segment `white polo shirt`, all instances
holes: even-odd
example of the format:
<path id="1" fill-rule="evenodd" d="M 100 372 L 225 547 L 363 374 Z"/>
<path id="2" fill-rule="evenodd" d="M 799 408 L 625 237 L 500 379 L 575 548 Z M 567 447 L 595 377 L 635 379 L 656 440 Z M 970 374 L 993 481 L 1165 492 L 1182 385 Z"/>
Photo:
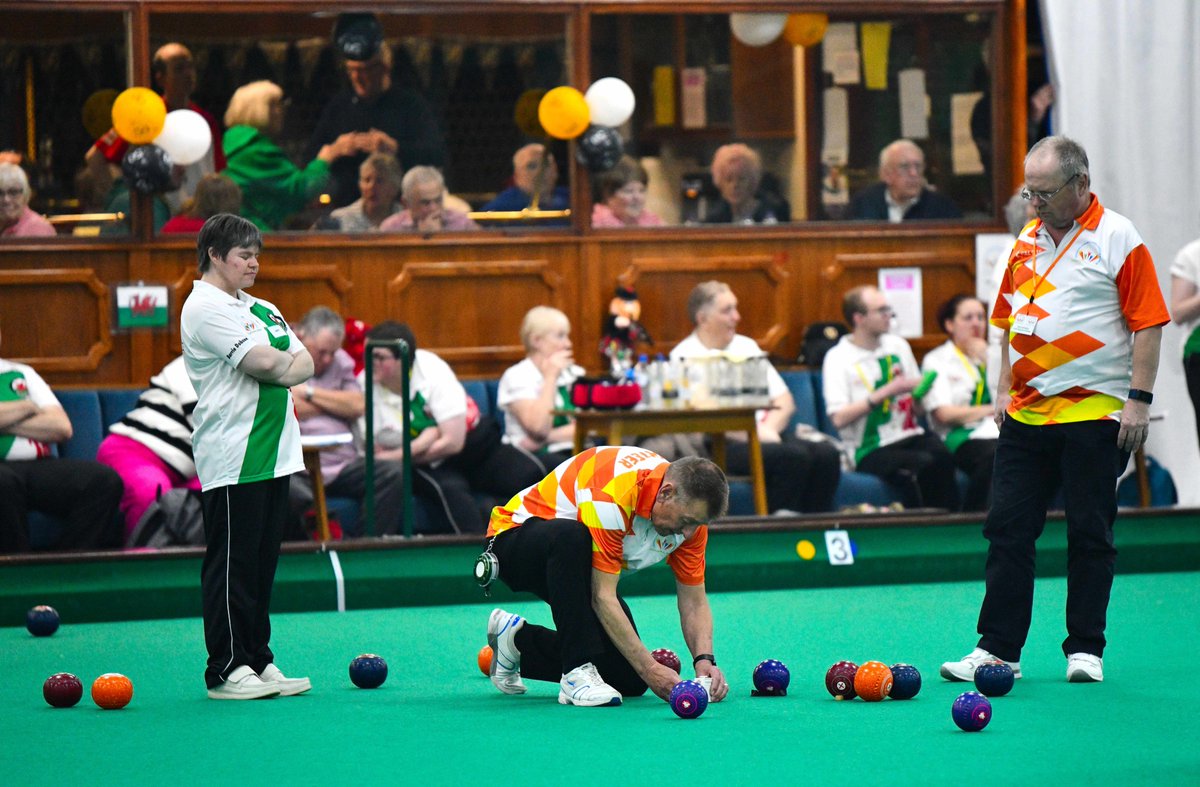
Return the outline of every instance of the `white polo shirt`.
<path id="1" fill-rule="evenodd" d="M 61 407 L 60 403 L 44 380 L 30 366 L 0 359 L 0 402 L 15 401 L 29 399 L 40 408 Z M 12 434 L 0 434 L 0 461 L 18 461 L 39 459 L 50 455 L 50 448 L 47 444 Z"/>
<path id="2" fill-rule="evenodd" d="M 825 355 L 822 378 L 826 412 L 831 417 L 842 408 L 868 397 L 870 393 L 899 376 L 917 377 L 921 373 L 907 341 L 891 334 L 881 335 L 879 347 L 873 350 L 855 344 L 848 333 Z M 839 429 L 841 440 L 855 448 L 855 461 L 860 462 L 870 451 L 925 433 L 917 422 L 912 394 L 903 394 L 886 401 L 863 417 Z"/>
<path id="3" fill-rule="evenodd" d="M 181 309 L 181 338 L 186 371 L 199 397 L 193 415 L 194 424 L 193 449 L 198 476 L 205 491 L 233 484 L 250 483 L 288 475 L 304 470 L 299 427 L 288 387 L 262 382 L 236 369 L 250 349 L 263 344 L 295 354 L 305 349 L 274 305 L 238 290 L 236 298 L 199 279 Z"/>

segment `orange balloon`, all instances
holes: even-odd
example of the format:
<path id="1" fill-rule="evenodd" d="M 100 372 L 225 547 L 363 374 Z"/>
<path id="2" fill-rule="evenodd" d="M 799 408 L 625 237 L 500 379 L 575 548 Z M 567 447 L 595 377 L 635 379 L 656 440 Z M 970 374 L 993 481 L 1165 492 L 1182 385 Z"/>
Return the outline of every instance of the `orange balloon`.
<path id="1" fill-rule="evenodd" d="M 493 656 L 493 649 L 488 645 L 484 645 L 479 652 L 477 656 L 477 664 L 482 673 L 486 676 L 490 675 L 490 667 Z"/>
<path id="2" fill-rule="evenodd" d="M 142 87 L 133 87 L 127 89 L 118 95 L 112 106 L 113 127 L 122 138 L 134 145 L 147 144 L 153 141 L 162 131 L 167 113 L 165 103 L 161 97 L 152 90 Z"/>
<path id="3" fill-rule="evenodd" d="M 540 138 L 547 134 L 538 120 L 538 111 L 541 100 L 548 92 L 542 88 L 532 88 L 524 91 L 519 97 L 514 107 L 514 121 L 519 130 L 526 136 Z"/>
<path id="4" fill-rule="evenodd" d="M 782 34 L 785 40 L 794 46 L 809 47 L 817 44 L 824 38 L 828 25 L 828 15 L 823 13 L 798 13 L 789 15 Z"/>
<path id="5" fill-rule="evenodd" d="M 590 122 L 590 110 L 582 93 L 574 88 L 567 86 L 560 86 L 548 91 L 538 104 L 538 118 L 546 133 L 558 139 L 568 140 L 577 137 L 586 130 Z"/>

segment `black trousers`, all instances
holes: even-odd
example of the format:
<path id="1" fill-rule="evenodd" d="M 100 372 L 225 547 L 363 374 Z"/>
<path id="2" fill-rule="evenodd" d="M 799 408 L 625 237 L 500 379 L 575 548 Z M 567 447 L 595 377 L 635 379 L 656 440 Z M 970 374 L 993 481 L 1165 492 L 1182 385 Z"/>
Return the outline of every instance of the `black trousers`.
<path id="1" fill-rule="evenodd" d="M 953 455 L 955 466 L 969 477 L 969 481 L 962 507 L 964 511 L 985 511 L 990 508 L 994 459 L 997 443 L 997 439 L 969 439 L 960 445 Z"/>
<path id="2" fill-rule="evenodd" d="M 761 448 L 769 510 L 774 511 L 781 509 L 807 513 L 831 510 L 841 471 L 841 460 L 838 450 L 831 444 L 785 438 L 780 443 L 761 443 Z M 749 443 L 741 440 L 727 440 L 726 459 L 729 472 L 734 475 L 745 475 L 749 473 Z"/>
<path id="3" fill-rule="evenodd" d="M 208 659 L 205 680 L 209 689 L 220 685 L 236 667 L 247 665 L 258 673 L 275 659 L 269 645 L 271 630 L 269 612 L 273 585 L 284 528 L 289 515 L 289 476 L 269 480 L 226 486 L 203 492 L 202 499 L 207 548 L 201 569 L 203 620 Z"/>
<path id="4" fill-rule="evenodd" d="M 501 580 L 512 590 L 532 593 L 550 604 L 555 630 L 527 622 L 517 634 L 515 642 L 521 653 L 521 672 L 523 677 L 538 680 L 558 682 L 563 674 L 587 662 L 592 662 L 606 681 L 624 696 L 641 696 L 648 688 L 608 636 L 593 609 L 591 601 L 592 539 L 586 527 L 575 520 L 531 518 L 518 527 L 500 533 L 495 539 L 493 551 L 499 562 Z M 618 597 L 623 611 L 633 625 L 632 613 L 624 600 Z"/>
<path id="5" fill-rule="evenodd" d="M 1002 426 L 995 456 L 993 503 L 983 529 L 989 544 L 986 565 L 986 590 L 978 622 L 979 646 L 1007 661 L 1018 661 L 1029 630 L 1034 596 L 1035 542 L 1043 531 L 1048 504 L 1061 480 L 1066 508 L 1068 551 L 1065 654 L 1081 652 L 1102 656 L 1105 645 L 1106 614 L 1113 580 L 1116 551 L 1113 545 L 1113 525 L 1116 514 L 1116 482 L 1129 457 L 1116 446 L 1119 423 L 1109 420 L 1038 426 L 1030 426 L 1006 417 Z"/>
<path id="6" fill-rule="evenodd" d="M 1187 387 L 1193 406 L 1195 414 L 1195 420 L 1198 437 L 1200 440 L 1200 353 L 1185 356 L 1183 363 Z"/>
<path id="7" fill-rule="evenodd" d="M 27 512 L 34 510 L 61 518 L 65 527 L 55 548 L 72 550 L 121 547 L 123 536 L 117 510 L 123 491 L 123 482 L 112 468 L 94 461 L 60 458 L 24 461 L 0 461 L 0 553 L 26 552 L 31 549 Z"/>
<path id="8" fill-rule="evenodd" d="M 858 462 L 857 469 L 862 472 L 876 475 L 898 486 L 916 491 L 919 495 L 918 505 L 924 507 L 937 507 L 954 511 L 959 509 L 959 498 L 953 457 L 943 443 L 936 435 L 926 432 L 874 450 Z"/>

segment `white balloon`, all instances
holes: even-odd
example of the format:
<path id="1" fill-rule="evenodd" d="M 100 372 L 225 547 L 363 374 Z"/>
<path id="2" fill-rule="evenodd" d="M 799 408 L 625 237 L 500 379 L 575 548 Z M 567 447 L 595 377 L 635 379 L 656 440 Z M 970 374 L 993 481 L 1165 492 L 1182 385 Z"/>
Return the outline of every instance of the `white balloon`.
<path id="1" fill-rule="evenodd" d="M 730 13 L 730 23 L 733 34 L 740 42 L 748 46 L 757 47 L 766 45 L 777 39 L 782 33 L 787 21 L 787 14 L 773 13 Z"/>
<path id="2" fill-rule="evenodd" d="M 635 99 L 632 89 L 623 80 L 613 77 L 605 77 L 594 82 L 586 91 L 585 98 L 590 110 L 591 123 L 599 126 L 618 127 L 630 118 L 635 108 Z"/>
<path id="3" fill-rule="evenodd" d="M 206 120 L 197 112 L 187 109 L 180 109 L 167 113 L 162 132 L 154 139 L 154 143 L 164 149 L 178 165 L 188 166 L 202 159 L 208 152 L 212 144 L 212 132 Z"/>

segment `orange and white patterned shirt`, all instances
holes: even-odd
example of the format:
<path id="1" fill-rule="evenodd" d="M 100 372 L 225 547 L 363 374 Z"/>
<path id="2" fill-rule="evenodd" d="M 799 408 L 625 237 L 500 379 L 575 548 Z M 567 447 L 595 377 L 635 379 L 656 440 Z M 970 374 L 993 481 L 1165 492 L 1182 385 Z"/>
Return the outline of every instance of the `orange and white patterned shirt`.
<path id="1" fill-rule="evenodd" d="M 708 527 L 702 524 L 690 539 L 680 535 L 658 536 L 651 522 L 651 511 L 669 463 L 655 452 L 635 447 L 601 446 L 589 449 L 561 464 L 542 481 L 518 493 L 506 504 L 493 509 L 487 533 L 488 537 L 521 525 L 530 518 L 576 520 L 589 528 L 593 541 L 593 568 L 612 574 L 641 569 L 666 560 L 680 583 L 690 585 L 703 584 Z"/>
<path id="2" fill-rule="evenodd" d="M 1151 256 L 1129 219 L 1103 207 L 1093 194 L 1091 203 L 1057 246 L 1040 220 L 1034 220 L 1024 227 L 1011 252 L 991 317 L 992 324 L 1009 332 L 1009 355 L 1012 371 L 1012 400 L 1006 412 L 1017 420 L 1030 425 L 1059 424 L 1120 417 L 1130 384 L 1132 364 L 1132 333 L 1170 322 Z M 1037 321 L 1026 335 L 1013 328 L 1018 319 Z"/>

